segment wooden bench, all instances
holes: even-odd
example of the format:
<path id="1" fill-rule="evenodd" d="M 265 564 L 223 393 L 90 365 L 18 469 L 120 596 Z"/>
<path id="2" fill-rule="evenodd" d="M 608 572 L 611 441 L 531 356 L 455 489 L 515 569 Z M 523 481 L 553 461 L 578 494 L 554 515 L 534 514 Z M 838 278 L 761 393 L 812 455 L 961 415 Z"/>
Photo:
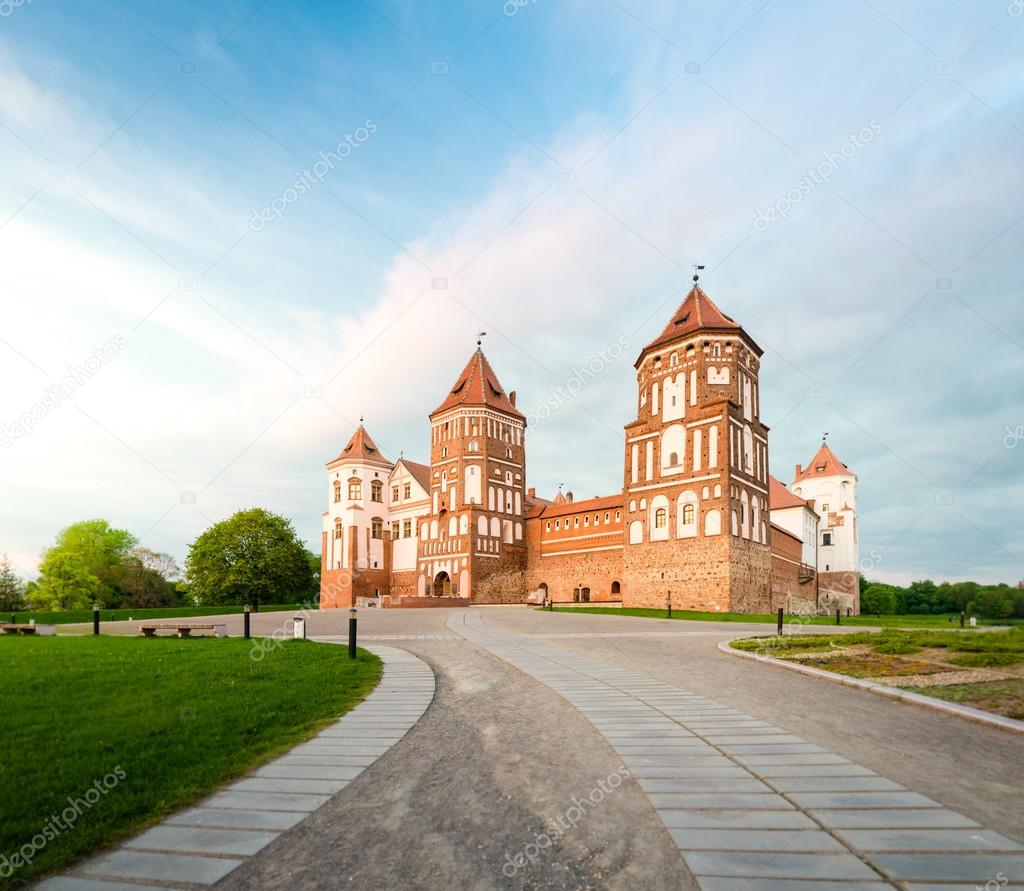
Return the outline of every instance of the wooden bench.
<path id="1" fill-rule="evenodd" d="M 56 630 L 54 625 L 19 624 L 3 623 L 0 628 L 4 634 L 16 634 L 29 635 L 33 634 L 46 635 L 54 635 Z"/>
<path id="2" fill-rule="evenodd" d="M 178 638 L 188 638 L 192 631 L 213 631 L 218 638 L 226 637 L 226 624 L 164 623 L 145 623 L 140 625 L 140 632 L 149 637 L 154 637 L 159 630 L 176 631 Z"/>

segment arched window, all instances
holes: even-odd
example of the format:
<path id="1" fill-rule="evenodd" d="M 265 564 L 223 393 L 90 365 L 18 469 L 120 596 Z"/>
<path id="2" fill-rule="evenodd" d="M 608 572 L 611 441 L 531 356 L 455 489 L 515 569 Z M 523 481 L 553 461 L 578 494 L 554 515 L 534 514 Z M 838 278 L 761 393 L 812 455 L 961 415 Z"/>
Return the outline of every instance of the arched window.
<path id="1" fill-rule="evenodd" d="M 619 581 L 613 581 L 611 584 L 611 594 L 621 594 L 621 585 Z"/>
<path id="2" fill-rule="evenodd" d="M 371 501 L 381 503 L 383 500 L 383 483 L 379 480 L 373 480 L 371 483 Z"/>
<path id="3" fill-rule="evenodd" d="M 340 481 L 335 480 L 333 484 L 333 492 L 334 502 L 337 503 L 341 502 L 342 498 L 342 489 Z"/>
<path id="4" fill-rule="evenodd" d="M 448 454 L 448 450 L 447 446 L 446 446 L 442 448 L 441 457 L 443 458 L 447 458 Z"/>
<path id="5" fill-rule="evenodd" d="M 361 487 L 361 482 L 358 478 L 354 477 L 349 479 L 348 484 L 348 496 L 349 500 L 362 500 Z"/>
<path id="6" fill-rule="evenodd" d="M 479 446 L 475 440 L 470 442 L 468 445 L 468 451 L 473 453 L 478 452 Z"/>
<path id="7" fill-rule="evenodd" d="M 660 507 L 655 510 L 655 522 L 654 524 L 656 529 L 663 529 L 667 527 L 668 517 L 667 509 Z M 692 505 L 687 505 L 688 509 L 689 507 L 692 513 Z M 684 517 L 685 515 L 685 507 L 684 509 Z"/>
<path id="8" fill-rule="evenodd" d="M 707 512 L 705 516 L 704 527 L 704 534 L 707 536 L 721 534 L 721 514 L 719 510 L 714 509 Z"/>
<path id="9" fill-rule="evenodd" d="M 683 504 L 682 521 L 684 525 L 692 525 L 695 521 L 695 508 L 693 504 Z"/>
<path id="10" fill-rule="evenodd" d="M 334 525 L 334 539 L 342 539 L 342 522 L 340 518 L 335 520 Z"/>
<path id="11" fill-rule="evenodd" d="M 677 537 L 681 538 L 696 537 L 698 533 L 697 519 L 698 513 L 698 499 L 696 493 L 689 491 L 685 491 L 679 495 L 677 503 Z"/>
<path id="12" fill-rule="evenodd" d="M 643 522 L 636 520 L 629 525 L 629 543 L 634 544 L 643 543 Z"/>

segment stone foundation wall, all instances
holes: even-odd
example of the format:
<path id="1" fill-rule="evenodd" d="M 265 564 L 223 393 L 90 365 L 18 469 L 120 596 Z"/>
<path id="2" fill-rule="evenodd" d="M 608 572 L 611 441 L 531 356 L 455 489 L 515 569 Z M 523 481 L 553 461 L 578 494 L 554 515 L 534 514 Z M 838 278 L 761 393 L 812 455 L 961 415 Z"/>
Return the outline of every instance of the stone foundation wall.
<path id="1" fill-rule="evenodd" d="M 860 603 L 859 574 L 855 572 L 827 572 L 819 574 L 819 603 L 824 607 L 828 607 L 830 612 L 834 612 L 835 608 L 840 608 L 845 615 L 847 609 L 851 610 L 853 615 L 860 615 Z"/>
<path id="2" fill-rule="evenodd" d="M 730 610 L 730 591 L 729 536 L 724 533 L 720 535 L 631 545 L 626 545 L 623 554 L 624 579 L 623 586 L 623 607 L 665 608 L 669 596 L 675 608 L 693 610 Z"/>

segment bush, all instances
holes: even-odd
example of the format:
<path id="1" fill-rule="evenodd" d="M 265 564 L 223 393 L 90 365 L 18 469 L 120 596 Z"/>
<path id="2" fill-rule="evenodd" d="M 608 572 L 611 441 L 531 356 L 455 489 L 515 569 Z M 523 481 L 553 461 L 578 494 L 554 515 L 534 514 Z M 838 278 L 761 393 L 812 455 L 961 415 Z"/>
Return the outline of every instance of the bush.
<path id="1" fill-rule="evenodd" d="M 882 584 L 872 584 L 861 594 L 861 613 L 877 615 L 891 615 L 896 613 L 897 605 L 897 596 L 895 590 L 890 586 Z"/>

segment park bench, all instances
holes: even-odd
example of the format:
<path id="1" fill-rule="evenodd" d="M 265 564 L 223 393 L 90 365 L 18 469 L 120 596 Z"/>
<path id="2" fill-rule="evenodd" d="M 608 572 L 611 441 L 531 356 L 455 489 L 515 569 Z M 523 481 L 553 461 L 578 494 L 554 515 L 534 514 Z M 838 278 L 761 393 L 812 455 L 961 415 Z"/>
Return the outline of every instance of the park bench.
<path id="1" fill-rule="evenodd" d="M 226 624 L 167 623 L 144 623 L 139 626 L 141 633 L 148 637 L 154 637 L 159 630 L 176 631 L 178 638 L 188 638 L 192 631 L 213 631 L 219 639 L 226 636 Z"/>
<path id="2" fill-rule="evenodd" d="M 28 634 L 51 635 L 55 634 L 55 625 L 18 624 L 2 623 L 0 629 L 5 634 Z"/>

